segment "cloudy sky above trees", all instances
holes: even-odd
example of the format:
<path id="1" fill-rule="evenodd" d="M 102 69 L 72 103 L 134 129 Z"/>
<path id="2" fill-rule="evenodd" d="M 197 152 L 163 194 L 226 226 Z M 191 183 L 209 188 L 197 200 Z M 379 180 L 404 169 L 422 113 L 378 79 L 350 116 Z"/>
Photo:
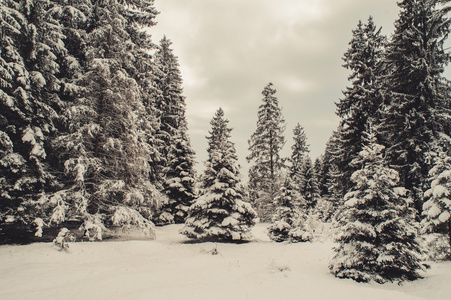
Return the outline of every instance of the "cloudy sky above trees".
<path id="1" fill-rule="evenodd" d="M 298 122 L 304 127 L 313 159 L 322 154 L 327 140 L 339 122 L 335 114 L 335 103 L 342 96 L 341 92 L 347 85 L 348 71 L 343 68 L 341 60 L 359 20 L 366 22 L 371 14 L 377 26 L 382 26 L 384 34 L 390 35 L 399 11 L 395 0 L 282 0 L 278 1 L 264 0 L 156 0 L 155 5 L 161 13 L 157 18 L 158 25 L 151 29 L 154 40 L 159 41 L 164 34 L 173 42 L 174 53 L 178 56 L 184 83 L 184 93 L 186 97 L 189 131 L 193 147 L 197 153 L 198 169 L 202 169 L 206 156 L 207 143 L 205 138 L 210 127 L 209 122 L 218 108 L 222 107 L 233 128 L 232 141 L 236 143 L 239 159 L 244 171 L 248 168 L 245 158 L 249 153 L 247 141 L 256 128 L 257 110 L 262 98 L 261 92 L 268 82 L 274 83 L 286 123 L 286 143 L 283 153 L 288 156 L 291 150 L 293 129 Z"/>

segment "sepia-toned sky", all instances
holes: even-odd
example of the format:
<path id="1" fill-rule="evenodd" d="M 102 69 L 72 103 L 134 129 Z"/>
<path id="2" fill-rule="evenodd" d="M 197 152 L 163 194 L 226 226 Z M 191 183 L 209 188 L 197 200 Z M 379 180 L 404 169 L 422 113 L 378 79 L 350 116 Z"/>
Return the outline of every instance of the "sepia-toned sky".
<path id="1" fill-rule="evenodd" d="M 158 25 L 150 29 L 154 40 L 159 41 L 165 34 L 173 43 L 174 54 L 178 56 L 184 83 L 184 93 L 186 97 L 189 132 L 193 147 L 197 154 L 198 170 L 202 170 L 207 156 L 207 143 L 205 138 L 210 128 L 209 122 L 218 108 L 222 107 L 233 128 L 232 140 L 235 144 L 244 175 L 249 167 L 245 158 L 248 154 L 248 140 L 256 128 L 257 111 L 262 99 L 261 91 L 270 82 L 274 83 L 286 123 L 284 155 L 289 157 L 291 150 L 293 129 L 298 122 L 304 127 L 310 146 L 312 160 L 323 153 L 326 142 L 338 123 L 334 102 L 338 101 L 347 85 L 348 71 L 342 67 L 342 57 L 347 48 L 354 29 L 360 20 L 366 22 L 371 14 L 377 26 L 382 26 L 383 33 L 390 35 L 399 11 L 395 0 L 218 0 L 155 0 L 155 6 L 161 12 L 157 18 Z"/>

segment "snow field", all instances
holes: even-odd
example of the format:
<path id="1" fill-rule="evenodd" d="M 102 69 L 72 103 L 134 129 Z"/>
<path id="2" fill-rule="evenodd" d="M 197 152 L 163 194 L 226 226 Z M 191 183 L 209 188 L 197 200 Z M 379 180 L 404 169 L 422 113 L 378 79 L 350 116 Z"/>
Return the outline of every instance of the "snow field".
<path id="1" fill-rule="evenodd" d="M 0 246 L 0 299 L 156 299 L 160 300 L 191 299 L 244 299 L 318 299 L 376 300 L 387 299 L 405 300 L 428 299 L 447 299 L 450 291 L 451 273 L 451 263 L 433 263 L 425 279 L 402 284 L 360 284 L 353 281 L 336 279 L 328 270 L 328 263 L 333 254 L 331 250 L 334 244 L 329 241 L 322 241 L 292 244 L 271 242 L 266 235 L 267 224 L 258 224 L 253 228 L 254 238 L 253 242 L 242 244 L 193 243 L 177 232 L 183 225 L 173 225 L 157 228 L 157 239 L 153 241 L 109 241 L 98 243 L 71 243 L 68 253 L 57 251 L 50 243 L 40 243 L 24 246 Z M 218 250 L 218 255 L 211 255 L 214 248 Z"/>

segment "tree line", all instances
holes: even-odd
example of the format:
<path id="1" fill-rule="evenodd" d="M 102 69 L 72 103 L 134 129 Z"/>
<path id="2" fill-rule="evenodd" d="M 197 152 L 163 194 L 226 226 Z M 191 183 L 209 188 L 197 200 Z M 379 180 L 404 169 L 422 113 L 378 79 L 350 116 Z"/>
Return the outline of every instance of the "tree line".
<path id="1" fill-rule="evenodd" d="M 48 0 L 26 1 L 4 0 L 0 8 L 1 27 L 0 62 L 0 236 L 5 241 L 13 241 L 20 228 L 41 237 L 47 228 L 59 228 L 71 221 L 80 224 L 86 239 L 101 239 L 111 230 L 137 228 L 151 237 L 154 224 L 185 223 L 181 232 L 191 238 L 202 240 L 242 241 L 251 239 L 250 230 L 257 217 L 271 223 L 268 232 L 271 240 L 297 242 L 312 240 L 312 234 L 306 227 L 308 218 L 333 223 L 338 230 L 337 247 L 329 269 L 337 276 L 362 281 L 412 280 L 421 277 L 419 270 L 424 269 L 418 237 L 421 232 L 435 231 L 449 234 L 451 246 L 450 161 L 450 83 L 442 74 L 451 56 L 443 47 L 449 33 L 448 0 L 404 0 L 398 3 L 400 11 L 392 37 L 383 36 L 371 17 L 365 23 L 359 22 L 343 58 L 345 68 L 350 71 L 349 84 L 336 104 L 340 123 L 327 143 L 324 155 L 312 162 L 304 129 L 299 123 L 294 129 L 291 157 L 283 158 L 280 152 L 285 143 L 285 124 L 273 83 L 263 88 L 256 129 L 249 140 L 249 183 L 243 184 L 228 122 L 222 109 L 218 109 L 212 120 L 208 137 L 208 157 L 205 171 L 198 177 L 194 170 L 195 154 L 190 144 L 181 76 L 177 57 L 172 52 L 170 40 L 165 37 L 156 45 L 149 34 L 157 16 L 153 0 Z"/>

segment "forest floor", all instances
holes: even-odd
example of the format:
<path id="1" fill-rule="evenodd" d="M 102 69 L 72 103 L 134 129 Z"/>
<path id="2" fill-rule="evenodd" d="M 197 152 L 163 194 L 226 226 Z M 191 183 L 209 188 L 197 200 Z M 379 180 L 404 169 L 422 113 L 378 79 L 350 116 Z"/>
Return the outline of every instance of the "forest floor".
<path id="1" fill-rule="evenodd" d="M 51 243 L 38 243 L 22 246 L 0 246 L 0 299 L 123 299 L 174 300 L 207 299 L 260 300 L 269 299 L 362 300 L 383 300 L 448 299 L 451 291 L 451 262 L 431 263 L 431 269 L 426 272 L 424 279 L 398 284 L 357 283 L 351 280 L 338 279 L 329 273 L 328 266 L 334 244 L 326 236 L 313 242 L 293 244 L 271 242 L 266 235 L 267 223 L 254 226 L 254 240 L 245 244 L 193 243 L 178 233 L 181 225 L 157 227 L 157 240 L 88 242 L 72 243 L 68 252 L 57 250 Z M 217 255 L 212 254 L 217 249 Z"/>

